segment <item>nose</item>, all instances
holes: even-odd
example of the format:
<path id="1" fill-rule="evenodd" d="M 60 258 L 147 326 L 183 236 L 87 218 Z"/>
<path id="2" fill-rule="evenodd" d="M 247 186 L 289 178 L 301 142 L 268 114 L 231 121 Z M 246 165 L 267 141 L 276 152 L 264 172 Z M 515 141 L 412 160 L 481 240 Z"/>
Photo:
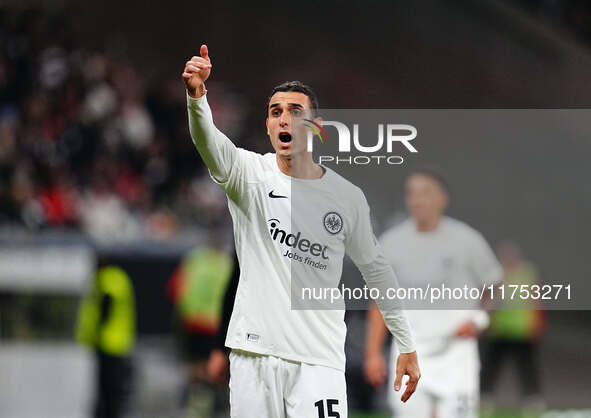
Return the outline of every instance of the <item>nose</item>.
<path id="1" fill-rule="evenodd" d="M 291 116 L 289 112 L 284 112 L 281 114 L 280 121 L 280 126 L 281 128 L 285 128 L 289 127 Z"/>

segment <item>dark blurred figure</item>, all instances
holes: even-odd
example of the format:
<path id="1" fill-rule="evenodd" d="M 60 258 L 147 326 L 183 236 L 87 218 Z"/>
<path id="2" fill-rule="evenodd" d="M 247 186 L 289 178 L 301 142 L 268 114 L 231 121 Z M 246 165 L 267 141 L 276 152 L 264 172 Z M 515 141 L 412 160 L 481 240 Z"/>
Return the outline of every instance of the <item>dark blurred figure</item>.
<path id="1" fill-rule="evenodd" d="M 539 342 L 545 332 L 545 313 L 535 301 L 527 300 L 514 300 L 506 299 L 492 316 L 490 326 L 488 331 L 481 377 L 481 386 L 484 397 L 491 398 L 504 362 L 511 358 L 515 361 L 516 369 L 519 376 L 523 398 L 522 406 L 529 410 L 540 410 L 544 408 L 544 402 L 541 393 L 539 370 Z M 534 265 L 523 258 L 521 248 L 515 243 L 508 240 L 497 245 L 497 254 L 504 269 L 504 280 L 506 289 L 510 289 L 509 285 L 524 285 L 529 287 L 539 283 L 538 273 Z"/>
<path id="2" fill-rule="evenodd" d="M 216 345 L 209 357 L 207 365 L 207 373 L 209 378 L 213 383 L 221 385 L 226 385 L 229 379 L 229 355 L 230 349 L 225 346 L 225 341 L 233 308 L 239 281 L 240 271 L 239 263 L 235 251 L 233 255 L 234 261 L 232 275 L 224 296 L 222 314 L 222 321 L 216 339 Z"/>
<path id="3" fill-rule="evenodd" d="M 134 291 L 129 277 L 121 268 L 108 264 L 104 257 L 99 257 L 97 271 L 79 309 L 76 337 L 79 342 L 94 349 L 97 362 L 97 394 L 94 418 L 117 418 L 125 416 L 129 409 L 132 385 L 132 364 L 131 357 L 135 343 L 136 324 Z"/>
<path id="4" fill-rule="evenodd" d="M 226 386 L 217 384 L 224 381 L 223 377 L 215 380 L 209 377 L 208 362 L 213 352 L 219 354 L 219 331 L 225 328 L 223 318 L 223 307 L 226 290 L 234 272 L 236 262 L 223 248 L 221 235 L 212 229 L 206 244 L 190 252 L 184 259 L 169 282 L 168 292 L 175 305 L 178 322 L 177 333 L 183 357 L 187 364 L 189 380 L 182 402 L 185 412 L 184 416 L 188 418 L 210 418 L 216 416 L 228 416 L 228 395 Z M 223 360 L 218 374 L 224 376 Z"/>

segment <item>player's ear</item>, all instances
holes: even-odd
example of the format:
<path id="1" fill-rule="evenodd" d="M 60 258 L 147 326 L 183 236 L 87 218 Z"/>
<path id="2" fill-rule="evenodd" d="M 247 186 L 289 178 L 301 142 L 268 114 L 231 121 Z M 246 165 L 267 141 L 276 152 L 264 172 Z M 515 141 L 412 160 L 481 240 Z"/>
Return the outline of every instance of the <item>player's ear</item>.
<path id="1" fill-rule="evenodd" d="M 322 117 L 318 116 L 313 119 L 314 121 L 315 122 L 320 125 L 321 125 L 322 121 L 323 121 Z"/>
<path id="2" fill-rule="evenodd" d="M 270 135 L 269 128 L 268 124 L 269 126 L 269 120 L 270 119 L 266 118 L 266 121 L 267 135 L 271 136 Z"/>

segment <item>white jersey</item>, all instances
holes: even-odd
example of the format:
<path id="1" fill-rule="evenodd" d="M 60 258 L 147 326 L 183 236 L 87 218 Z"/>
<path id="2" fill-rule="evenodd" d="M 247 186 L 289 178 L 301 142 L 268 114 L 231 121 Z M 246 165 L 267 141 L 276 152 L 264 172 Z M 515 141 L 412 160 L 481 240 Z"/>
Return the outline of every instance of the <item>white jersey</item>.
<path id="1" fill-rule="evenodd" d="M 415 222 L 410 219 L 384 233 L 380 239 L 386 257 L 392 265 L 398 277 L 401 287 L 434 287 L 444 285 L 451 288 L 474 287 L 481 289 L 483 285 L 496 283 L 503 279 L 502 269 L 489 245 L 481 234 L 463 222 L 444 216 L 435 230 L 426 232 L 417 231 Z M 407 303 L 407 315 L 412 326 L 418 352 L 421 358 L 421 366 L 423 377 L 421 385 L 437 387 L 441 390 L 455 388 L 453 375 L 457 375 L 458 384 L 466 378 L 465 373 L 477 373 L 479 368 L 477 345 L 476 339 L 453 338 L 459 326 L 474 317 L 475 311 L 480 309 L 480 300 L 470 301 L 472 309 L 454 310 L 421 310 L 413 309 L 412 300 Z"/>
<path id="2" fill-rule="evenodd" d="M 346 329 L 343 309 L 292 310 L 292 287 L 319 286 L 336 289 L 340 280 L 345 252 L 352 258 L 370 286 L 397 286 L 394 273 L 382 254 L 371 228 L 368 205 L 360 189 L 327 168 L 322 178 L 310 180 L 298 179 L 283 174 L 278 167 L 275 154 L 260 155 L 237 147 L 214 126 L 206 96 L 196 99 L 188 98 L 189 120 L 192 137 L 213 178 L 227 192 L 229 209 L 233 220 L 236 249 L 241 269 L 241 274 L 225 345 L 231 348 L 345 370 L 344 348 Z M 380 308 L 403 353 L 415 351 L 406 316 L 398 309 L 391 309 L 385 304 Z"/>

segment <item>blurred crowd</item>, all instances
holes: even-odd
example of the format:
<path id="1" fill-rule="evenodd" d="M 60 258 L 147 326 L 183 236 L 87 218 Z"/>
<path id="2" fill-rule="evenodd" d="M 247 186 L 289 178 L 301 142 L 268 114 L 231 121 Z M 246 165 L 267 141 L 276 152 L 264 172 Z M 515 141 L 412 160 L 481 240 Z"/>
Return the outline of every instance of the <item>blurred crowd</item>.
<path id="1" fill-rule="evenodd" d="M 188 130 L 184 87 L 180 75 L 184 62 L 156 63 L 168 69 L 166 76 L 145 63 L 131 62 L 115 44 L 95 45 L 78 34 L 67 15 L 31 10 L 20 11 L 4 10 L 0 5 L 0 236 L 16 229 L 36 232 L 50 230 L 80 231 L 101 242 L 138 241 L 148 239 L 164 240 L 176 237 L 195 225 L 213 227 L 229 220 L 225 194 L 208 176 L 206 169 L 194 148 Z M 536 352 L 545 329 L 545 318 L 533 304 L 520 310 L 513 309 L 494 316 L 486 338 L 483 394 L 494 398 L 500 363 L 515 357 L 525 400 L 535 407 L 544 406 Z M 268 141 L 255 141 L 256 126 L 263 135 L 263 106 L 251 105 L 227 84 L 212 80 L 207 86 L 216 125 L 234 141 L 248 149 L 261 151 Z M 204 256 L 201 248 L 187 256 L 175 272 L 168 289 L 181 323 L 206 310 L 208 301 L 190 299 L 191 277 L 197 277 L 198 267 L 219 274 L 237 262 Z M 530 12 L 566 26 L 584 39 L 591 40 L 591 8 L 585 0 L 513 0 Z M 191 385 L 204 383 L 204 365 L 215 345 L 206 346 L 203 335 L 185 335 L 185 329 L 181 329 L 179 341 L 190 364 Z M 518 285 L 537 283 L 537 271 L 514 246 L 498 253 L 504 268 L 506 282 Z M 361 388 L 359 394 L 350 396 L 350 405 L 360 409 L 373 409 L 374 389 L 363 383 L 362 355 L 351 354 L 350 387 Z M 355 312 L 348 319 L 353 351 L 362 353 L 366 320 Z M 55 313 L 55 323 L 73 315 L 66 302 L 59 300 L 47 310 Z M 22 313 L 34 305 L 30 300 L 13 318 L 15 322 L 25 323 Z M 143 296 L 156 291 L 138 279 Z M 138 302 L 138 317 L 146 314 L 149 304 Z M 146 297 L 155 316 L 164 312 Z M 346 68 L 335 80 L 349 77 Z M 187 393 L 187 409 L 194 399 Z M 214 232 L 209 240 L 221 238 Z M 222 302 L 214 300 L 208 302 L 217 306 Z M 331 51 L 322 51 L 324 60 Z M 212 294 L 220 294 L 212 284 Z M 49 316 L 44 314 L 42 320 L 47 323 Z M 372 85 L 364 79 L 357 82 Z"/>
<path id="2" fill-rule="evenodd" d="M 0 8 L 0 230 L 7 226 L 37 231 L 45 229 L 70 229 L 84 231 L 97 240 L 139 240 L 147 238 L 166 239 L 184 231 L 188 225 L 211 225 L 227 214 L 224 194 L 208 177 L 205 169 L 191 142 L 187 126 L 184 89 L 179 74 L 183 62 L 157 64 L 167 69 L 167 76 L 158 75 L 152 64 L 134 63 L 112 41 L 90 48 L 92 43 L 76 32 L 68 15 L 31 10 L 13 10 Z M 217 126 L 233 140 L 251 141 L 253 113 L 257 112 L 256 121 L 262 126 L 257 106 L 247 106 L 241 96 L 224 84 L 213 82 L 208 84 L 209 96 Z M 548 16 L 586 38 L 589 34 L 591 15 L 587 2 L 559 0 L 530 1 L 515 0 L 535 14 Z M 257 150 L 251 142 L 246 148 Z"/>
<path id="3" fill-rule="evenodd" d="M 209 178 L 188 134 L 184 89 L 180 78 L 148 77 L 146 71 L 103 49 L 91 50 L 75 45 L 84 45 L 64 16 L 55 17 L 38 11 L 13 12 L 0 10 L 0 224 L 20 227 L 35 231 L 48 228 L 79 229 L 98 240 L 126 240 L 173 237 L 188 224 L 210 225 L 226 215 L 224 194 Z M 240 98 L 222 85 L 212 86 L 216 91 L 214 107 L 217 124 L 227 132 L 237 135 L 241 122 Z"/>

